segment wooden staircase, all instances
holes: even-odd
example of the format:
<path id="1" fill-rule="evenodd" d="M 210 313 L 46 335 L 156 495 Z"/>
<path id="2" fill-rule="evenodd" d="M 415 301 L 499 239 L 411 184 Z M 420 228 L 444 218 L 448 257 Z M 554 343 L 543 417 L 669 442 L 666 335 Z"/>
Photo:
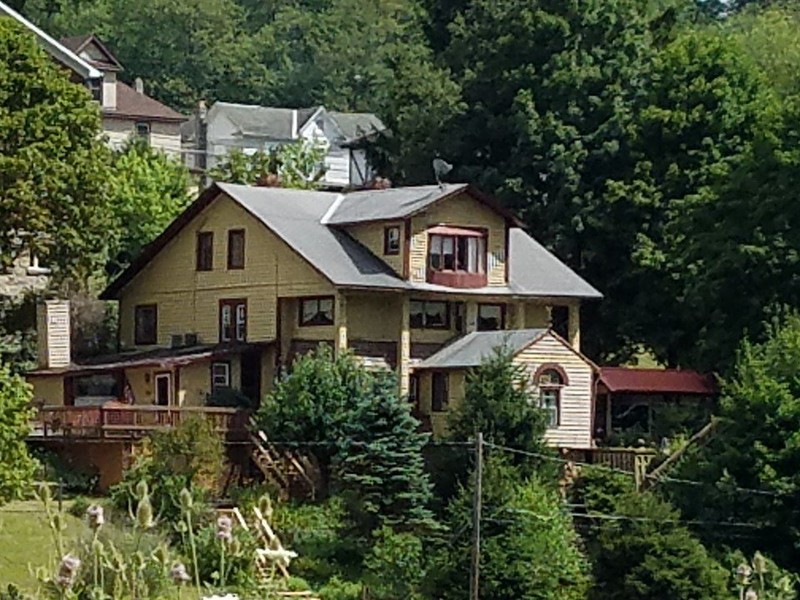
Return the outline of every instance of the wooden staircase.
<path id="1" fill-rule="evenodd" d="M 251 431 L 257 431 L 250 435 L 252 460 L 264 476 L 266 481 L 275 486 L 282 499 L 304 497 L 314 499 L 320 486 L 320 479 L 319 470 L 310 458 L 299 453 L 284 449 L 279 449 L 271 443 L 263 431 L 257 430 L 251 420 Z"/>
<path id="2" fill-rule="evenodd" d="M 701 446 L 707 443 L 718 424 L 718 420 L 714 417 L 707 424 L 694 434 L 678 449 L 661 462 L 656 465 L 653 469 L 646 473 L 641 482 L 640 489 L 645 490 L 650 489 L 664 479 L 671 468 L 676 465 L 686 452 L 693 446 Z"/>

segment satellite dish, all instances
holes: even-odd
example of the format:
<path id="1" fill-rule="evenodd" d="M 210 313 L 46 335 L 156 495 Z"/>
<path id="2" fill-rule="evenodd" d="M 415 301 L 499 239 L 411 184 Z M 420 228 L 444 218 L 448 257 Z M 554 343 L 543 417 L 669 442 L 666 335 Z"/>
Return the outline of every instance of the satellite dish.
<path id="1" fill-rule="evenodd" d="M 453 165 L 438 157 L 432 161 L 432 165 L 434 173 L 437 183 L 440 187 L 444 187 L 443 186 L 442 178 L 453 170 Z"/>

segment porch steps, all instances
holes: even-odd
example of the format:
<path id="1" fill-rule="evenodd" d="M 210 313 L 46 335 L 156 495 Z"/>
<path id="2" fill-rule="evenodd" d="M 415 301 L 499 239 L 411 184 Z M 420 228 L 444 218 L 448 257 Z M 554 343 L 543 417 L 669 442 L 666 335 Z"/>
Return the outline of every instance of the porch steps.
<path id="1" fill-rule="evenodd" d="M 318 470 L 310 459 L 298 453 L 285 449 L 279 449 L 271 443 L 264 432 L 256 429 L 251 422 L 251 431 L 256 430 L 255 434 L 251 433 L 251 458 L 268 482 L 274 485 L 280 492 L 281 498 L 286 499 L 293 497 L 309 497 L 313 500 L 317 495 L 319 477 Z"/>

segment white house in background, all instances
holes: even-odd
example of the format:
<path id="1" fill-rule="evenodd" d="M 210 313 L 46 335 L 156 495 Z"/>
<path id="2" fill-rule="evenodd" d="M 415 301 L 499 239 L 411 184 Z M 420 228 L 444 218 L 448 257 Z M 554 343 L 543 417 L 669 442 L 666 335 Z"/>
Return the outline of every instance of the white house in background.
<path id="1" fill-rule="evenodd" d="M 182 142 L 185 159 L 191 169 L 203 172 L 222 162 L 231 150 L 238 149 L 248 153 L 270 149 L 278 145 L 300 140 L 319 143 L 326 147 L 327 153 L 324 161 L 326 172 L 321 182 L 324 187 L 335 189 L 362 186 L 374 178 L 374 171 L 368 161 L 365 145 L 386 127 L 380 119 L 372 113 L 348 113 L 329 111 L 322 106 L 301 109 L 268 107 L 218 102 L 208 109 L 201 103 L 193 117 L 182 126 Z"/>
<path id="2" fill-rule="evenodd" d="M 117 80 L 117 75 L 123 68 L 114 56 L 95 35 L 87 35 L 65 38 L 59 41 L 52 37 L 0 0 L 0 15 L 14 19 L 34 35 L 42 47 L 55 61 L 69 70 L 72 80 L 89 88 L 95 100 L 101 105 L 103 117 L 103 128 L 111 147 L 118 148 L 131 137 L 137 135 L 146 139 L 154 147 L 179 157 L 181 147 L 180 126 L 186 117 L 145 94 L 141 80 L 136 81 L 133 88 Z"/>
<path id="3" fill-rule="evenodd" d="M 142 80 L 137 78 L 132 87 L 118 80 L 116 74 L 124 69 L 117 59 L 94 34 L 63 38 L 61 43 L 103 74 L 99 86 L 93 82 L 90 86 L 96 99 L 101 102 L 103 119 L 103 128 L 110 146 L 116 149 L 124 146 L 130 138 L 135 136 L 144 139 L 152 146 L 176 157 L 180 157 L 181 147 L 181 137 L 180 126 L 188 118 L 145 94 Z"/>

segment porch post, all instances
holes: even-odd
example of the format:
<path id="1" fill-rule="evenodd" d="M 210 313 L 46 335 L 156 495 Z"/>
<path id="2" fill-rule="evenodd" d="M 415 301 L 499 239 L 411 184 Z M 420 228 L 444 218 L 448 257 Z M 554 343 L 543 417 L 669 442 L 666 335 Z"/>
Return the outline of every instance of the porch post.
<path id="1" fill-rule="evenodd" d="M 568 311 L 568 340 L 571 346 L 576 350 L 580 350 L 580 307 L 579 303 L 569 304 Z"/>
<path id="2" fill-rule="evenodd" d="M 478 327 L 478 304 L 475 300 L 466 301 L 466 314 L 465 333 L 471 333 L 477 331 Z"/>
<path id="3" fill-rule="evenodd" d="M 509 305 L 511 312 L 510 318 L 506 326 L 507 329 L 519 330 L 525 328 L 525 303 L 521 301 Z"/>
<path id="4" fill-rule="evenodd" d="M 399 390 L 401 397 L 407 396 L 410 388 L 410 348 L 411 344 L 410 337 L 410 301 L 408 296 L 403 295 L 401 299 L 400 322 L 400 333 L 397 351 L 398 375 Z"/>
<path id="5" fill-rule="evenodd" d="M 335 298 L 335 307 L 334 312 L 335 330 L 334 351 L 337 356 L 348 349 L 347 327 L 347 299 L 343 292 L 337 292 Z"/>

